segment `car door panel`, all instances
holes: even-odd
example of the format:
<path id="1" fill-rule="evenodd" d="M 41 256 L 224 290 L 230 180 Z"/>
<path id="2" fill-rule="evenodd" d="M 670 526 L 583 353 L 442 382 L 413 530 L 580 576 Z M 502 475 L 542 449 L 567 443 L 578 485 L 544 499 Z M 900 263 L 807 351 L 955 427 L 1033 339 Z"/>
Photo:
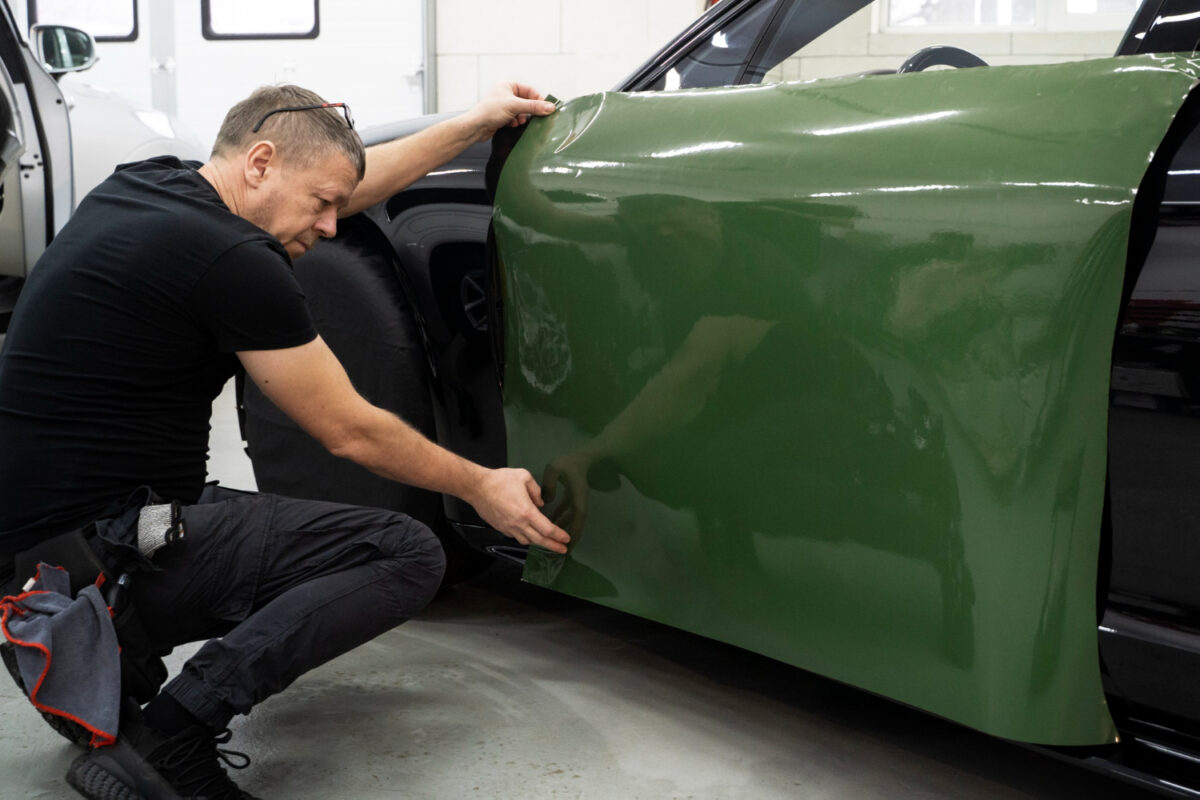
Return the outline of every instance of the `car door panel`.
<path id="1" fill-rule="evenodd" d="M 505 307 L 505 410 L 510 461 L 558 484 L 553 512 L 576 527 L 570 556 L 532 550 L 525 577 L 537 583 L 762 652 L 1004 737 L 1058 746 L 1113 742 L 1097 658 L 1097 578 L 1106 466 L 1106 396 L 1135 192 L 1198 70 L 1184 59 L 1140 59 L 848 79 L 735 89 L 583 97 L 530 127 L 501 176 L 495 219 Z"/>
<path id="2" fill-rule="evenodd" d="M 6 69 L 0 63 L 0 138 L 0 180 L 16 168 L 17 160 L 24 150 L 24 140 L 14 88 Z"/>
<path id="3" fill-rule="evenodd" d="M 24 277 L 69 216 L 73 206 L 71 135 L 67 107 L 57 83 L 41 67 L 28 47 L 19 37 L 15 22 L 7 5 L 0 5 L 0 58 L 12 86 L 13 105 L 22 128 L 23 150 L 18 169 L 6 174 L 3 185 L 5 204 L 0 220 L 0 276 Z"/>

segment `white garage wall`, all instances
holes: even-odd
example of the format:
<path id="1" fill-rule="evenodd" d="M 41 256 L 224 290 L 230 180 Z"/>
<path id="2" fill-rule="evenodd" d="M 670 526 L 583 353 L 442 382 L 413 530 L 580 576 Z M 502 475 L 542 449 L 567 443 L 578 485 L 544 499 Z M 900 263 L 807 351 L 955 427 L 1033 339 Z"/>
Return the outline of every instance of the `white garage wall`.
<path id="1" fill-rule="evenodd" d="M 495 82 L 512 79 L 527 82 L 562 99 L 613 87 L 702 12 L 703 0 L 513 0 L 501 3 L 490 0 L 437 0 L 437 32 L 438 108 L 445 111 L 468 107 Z"/>

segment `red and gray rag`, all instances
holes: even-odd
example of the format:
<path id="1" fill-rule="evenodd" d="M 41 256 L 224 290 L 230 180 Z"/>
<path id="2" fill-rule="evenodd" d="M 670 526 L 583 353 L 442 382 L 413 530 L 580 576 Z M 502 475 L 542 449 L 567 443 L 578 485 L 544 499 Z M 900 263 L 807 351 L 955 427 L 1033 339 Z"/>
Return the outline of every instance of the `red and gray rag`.
<path id="1" fill-rule="evenodd" d="M 91 746 L 98 747 L 115 743 L 119 720 L 121 697 L 120 651 L 111 613 L 98 585 L 87 585 L 71 598 L 70 577 L 65 569 L 41 563 L 31 583 L 18 594 L 0 598 L 0 631 L 14 649 L 17 668 L 30 701 L 39 711 L 68 719 L 91 732 Z"/>

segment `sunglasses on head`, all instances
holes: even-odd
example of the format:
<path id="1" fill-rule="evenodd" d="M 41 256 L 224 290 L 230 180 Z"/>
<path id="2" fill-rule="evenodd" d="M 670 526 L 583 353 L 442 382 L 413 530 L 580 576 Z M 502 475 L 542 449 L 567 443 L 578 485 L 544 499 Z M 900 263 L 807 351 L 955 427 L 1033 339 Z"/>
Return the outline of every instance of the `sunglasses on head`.
<path id="1" fill-rule="evenodd" d="M 354 129 L 354 121 L 349 106 L 343 102 L 334 102 L 281 108 L 270 111 L 265 114 L 251 130 L 252 134 L 258 132 L 267 119 L 273 115 L 279 113 L 334 108 L 340 109 L 343 113 L 348 127 Z"/>

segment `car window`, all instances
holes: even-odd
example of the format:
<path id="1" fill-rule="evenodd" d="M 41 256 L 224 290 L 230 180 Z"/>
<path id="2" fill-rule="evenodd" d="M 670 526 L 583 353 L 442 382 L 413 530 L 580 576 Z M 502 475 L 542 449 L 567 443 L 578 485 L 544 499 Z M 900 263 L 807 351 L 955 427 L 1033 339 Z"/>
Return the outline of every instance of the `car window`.
<path id="1" fill-rule="evenodd" d="M 847 48 L 847 42 L 837 35 L 841 26 L 854 27 L 850 20 L 858 13 L 870 14 L 870 0 L 802 0 L 792 4 L 783 10 L 754 54 L 753 62 L 745 73 L 743 83 L 773 82 L 806 77 L 798 74 L 798 64 L 787 66 L 784 62 L 797 56 L 802 49 L 809 55 L 811 45 L 824 37 L 839 43 L 832 53 Z"/>
<path id="2" fill-rule="evenodd" d="M 857 13 L 869 13 L 870 0 L 797 0 L 781 3 L 770 0 L 753 4 L 743 13 L 725 22 L 710 35 L 682 56 L 647 89 L 698 88 L 799 79 L 798 52 L 821 37 L 837 38 L 837 30 Z"/>
<path id="3" fill-rule="evenodd" d="M 841 19 L 834 19 L 827 29 L 813 31 L 811 24 L 808 31 L 795 30 L 805 21 L 793 11 L 787 13 L 766 46 L 760 49 L 761 56 L 753 67 L 747 71 L 745 82 L 772 83 L 844 74 L 847 64 L 843 54 L 857 52 L 850 43 L 860 40 L 864 53 L 866 44 L 861 34 L 866 25 L 859 18 L 864 15 L 871 16 L 869 5 Z M 807 62 L 806 68 L 801 68 L 802 54 Z M 894 65 L 899 66 L 901 59 L 897 58 Z"/>
<path id="4" fill-rule="evenodd" d="M 735 84 L 750 59 L 763 27 L 768 23 L 777 5 L 773 2 L 760 2 L 721 26 L 712 35 L 688 52 L 647 88 L 656 90 L 721 86 Z"/>

